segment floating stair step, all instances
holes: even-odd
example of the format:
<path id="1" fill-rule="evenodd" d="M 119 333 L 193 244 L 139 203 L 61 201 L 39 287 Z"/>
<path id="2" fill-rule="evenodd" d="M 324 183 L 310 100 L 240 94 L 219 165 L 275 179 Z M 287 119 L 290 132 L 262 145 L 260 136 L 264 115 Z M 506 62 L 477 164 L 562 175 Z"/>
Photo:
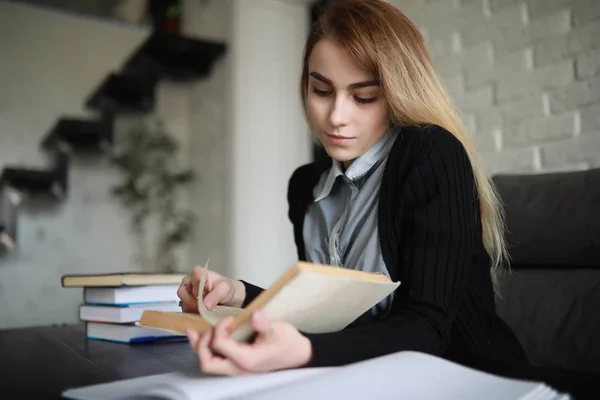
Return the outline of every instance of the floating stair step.
<path id="1" fill-rule="evenodd" d="M 172 34 L 154 33 L 147 39 L 129 59 L 124 66 L 126 70 L 146 71 L 158 76 L 178 80 L 185 80 L 202 78 L 209 75 L 214 64 L 225 52 L 227 46 L 223 43 L 209 40 L 199 39 Z"/>
<path id="2" fill-rule="evenodd" d="M 89 97 L 86 102 L 86 107 L 93 110 L 117 112 L 122 113 L 135 112 L 148 112 L 153 109 L 155 102 L 155 94 L 156 78 L 154 75 L 143 72 L 134 71 L 119 74 L 115 73 L 109 74 L 96 90 Z"/>
<path id="3" fill-rule="evenodd" d="M 37 169 L 18 167 L 5 167 L 0 175 L 0 188 L 4 189 L 11 188 L 23 194 L 31 197 L 48 196 L 61 200 L 65 200 L 68 189 L 68 153 L 63 150 L 57 150 L 55 163 L 52 168 L 44 169 Z"/>
<path id="4" fill-rule="evenodd" d="M 113 134 L 112 125 L 113 127 L 112 119 L 94 120 L 87 120 L 72 118 L 61 118 L 42 142 L 42 148 L 48 150 L 55 149 L 60 146 L 66 146 L 73 152 L 98 153 L 108 146 L 112 144 Z"/>
<path id="5" fill-rule="evenodd" d="M 63 198 L 65 191 L 61 184 L 60 178 L 54 171 L 7 167 L 3 169 L 1 180 L 11 187 L 30 196 L 36 196 L 50 194 L 58 198 Z"/>

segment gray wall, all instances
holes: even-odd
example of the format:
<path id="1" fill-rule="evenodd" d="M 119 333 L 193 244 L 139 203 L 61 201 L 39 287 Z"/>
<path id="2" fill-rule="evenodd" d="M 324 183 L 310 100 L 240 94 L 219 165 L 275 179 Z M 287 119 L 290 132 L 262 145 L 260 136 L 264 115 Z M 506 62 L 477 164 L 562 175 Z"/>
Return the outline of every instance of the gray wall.
<path id="1" fill-rule="evenodd" d="M 190 201 L 190 207 L 197 216 L 193 241 L 190 250 L 190 264 L 184 267 L 186 272 L 195 265 L 202 265 L 209 258 L 212 269 L 221 272 L 227 267 L 226 246 L 228 240 L 227 223 L 227 205 L 231 158 L 228 151 L 229 143 L 228 117 L 230 110 L 228 95 L 230 88 L 229 78 L 231 59 L 231 16 L 232 4 L 230 0 L 211 1 L 207 5 L 191 0 L 185 0 L 184 5 L 184 30 L 189 36 L 225 42 L 229 46 L 223 57 L 216 62 L 210 76 L 186 86 L 189 91 L 188 127 L 189 137 L 188 158 L 198 177 L 192 189 Z"/>
<path id="2" fill-rule="evenodd" d="M 40 150 L 39 144 L 60 117 L 95 117 L 84 106 L 86 97 L 111 70 L 117 69 L 146 36 L 146 31 L 133 27 L 87 19 L 11 2 L 0 2 L 0 48 L 2 52 L 0 66 L 0 169 L 7 165 L 43 168 L 49 165 L 49 157 Z M 129 231 L 129 215 L 110 195 L 110 188 L 117 180 L 117 175 L 104 158 L 74 157 L 69 170 L 69 196 L 65 201 L 32 207 L 23 201 L 18 218 L 18 249 L 0 259 L 0 328 L 38 324 L 73 322 L 77 319 L 77 306 L 81 300 L 81 291 L 61 289 L 60 276 L 67 273 L 112 272 L 127 269 L 134 271 L 143 270 L 142 266 L 135 264 L 135 242 Z M 125 118 L 117 121 L 116 129 L 119 133 L 129 121 Z"/>
<path id="3" fill-rule="evenodd" d="M 425 34 L 435 64 L 480 148 L 482 160 L 490 173 L 503 172 L 533 172 L 600 167 L 600 0 L 390 0 L 409 16 Z"/>
<path id="4" fill-rule="evenodd" d="M 128 24 L 11 2 L 0 2 L 0 46 L 3 56 L 0 69 L 0 169 L 7 165 L 44 168 L 49 163 L 38 145 L 59 117 L 94 118 L 95 114 L 84 108 L 85 99 L 111 70 L 118 70 L 126 59 L 147 36 L 147 30 Z M 60 283 L 60 275 L 72 273 L 106 273 L 128 271 L 150 271 L 153 265 L 142 265 L 136 255 L 136 237 L 129 229 L 130 214 L 110 196 L 110 187 L 117 182 L 118 174 L 103 157 L 90 158 L 75 156 L 69 169 L 70 189 L 67 200 L 49 207 L 35 208 L 23 203 L 18 215 L 18 249 L 0 259 L 0 328 L 77 322 L 82 289 L 63 289 Z M 210 76 L 192 85 L 163 81 L 157 88 L 157 103 L 153 115 L 161 116 L 169 129 L 185 150 L 181 162 L 197 171 L 198 179 L 182 199 L 199 216 L 194 238 L 178 252 L 179 269 L 187 272 L 193 264 L 203 263 L 209 256 L 214 270 L 223 266 L 224 241 L 223 206 L 229 160 L 226 154 L 226 106 L 228 54 L 216 63 Z M 193 0 L 186 0 L 185 31 L 190 35 L 229 42 L 230 0 L 221 0 L 205 6 Z M 122 115 L 116 119 L 116 138 L 140 117 Z"/>

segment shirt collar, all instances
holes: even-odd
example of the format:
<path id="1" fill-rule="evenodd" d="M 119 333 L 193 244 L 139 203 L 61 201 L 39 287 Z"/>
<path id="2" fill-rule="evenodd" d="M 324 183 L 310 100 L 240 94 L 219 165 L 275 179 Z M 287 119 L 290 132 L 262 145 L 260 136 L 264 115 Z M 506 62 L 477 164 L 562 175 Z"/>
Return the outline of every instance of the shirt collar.
<path id="1" fill-rule="evenodd" d="M 328 196 L 333 188 L 336 180 L 339 176 L 344 176 L 351 181 L 356 181 L 367 174 L 378 162 L 386 157 L 390 150 L 399 129 L 393 126 L 383 135 L 381 139 L 377 142 L 363 154 L 352 162 L 348 169 L 344 171 L 341 163 L 336 160 L 332 160 L 332 165 L 329 170 L 324 179 L 321 179 L 315 190 L 316 195 L 314 201 L 317 202 Z"/>

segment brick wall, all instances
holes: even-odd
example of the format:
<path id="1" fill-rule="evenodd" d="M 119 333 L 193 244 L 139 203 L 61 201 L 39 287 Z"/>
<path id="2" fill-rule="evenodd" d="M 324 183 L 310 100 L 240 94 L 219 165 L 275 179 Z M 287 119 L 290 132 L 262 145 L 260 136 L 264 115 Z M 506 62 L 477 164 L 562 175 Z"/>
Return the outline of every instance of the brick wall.
<path id="1" fill-rule="evenodd" d="M 482 160 L 490 173 L 505 172 L 535 172 L 600 167 L 600 0 L 391 0 L 416 23 L 425 36 L 434 62 L 480 148 Z"/>

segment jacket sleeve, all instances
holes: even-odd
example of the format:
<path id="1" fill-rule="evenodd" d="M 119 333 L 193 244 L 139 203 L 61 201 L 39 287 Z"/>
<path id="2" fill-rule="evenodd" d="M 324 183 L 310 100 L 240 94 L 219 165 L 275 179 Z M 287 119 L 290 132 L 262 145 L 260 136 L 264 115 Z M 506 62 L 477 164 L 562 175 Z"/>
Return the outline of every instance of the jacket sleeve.
<path id="1" fill-rule="evenodd" d="M 264 289 L 262 288 L 247 282 L 243 280 L 241 280 L 242 284 L 244 285 L 246 294 L 242 307 L 245 307 L 253 301 Z"/>
<path id="2" fill-rule="evenodd" d="M 429 148 L 417 157 L 400 188 L 402 203 L 396 224 L 400 224 L 401 238 L 399 245 L 399 270 L 403 271 L 401 286 L 396 290 L 401 297 L 399 306 L 386 318 L 333 333 L 319 334 L 306 334 L 312 343 L 313 355 L 308 366 L 328 366 L 341 365 L 399 351 L 410 350 L 440 355 L 448 348 L 450 330 L 458 310 L 464 290 L 467 272 L 472 265 L 472 253 L 476 233 L 477 213 L 474 178 L 469 160 L 461 143 L 449 134 L 440 138 L 436 137 Z"/>

